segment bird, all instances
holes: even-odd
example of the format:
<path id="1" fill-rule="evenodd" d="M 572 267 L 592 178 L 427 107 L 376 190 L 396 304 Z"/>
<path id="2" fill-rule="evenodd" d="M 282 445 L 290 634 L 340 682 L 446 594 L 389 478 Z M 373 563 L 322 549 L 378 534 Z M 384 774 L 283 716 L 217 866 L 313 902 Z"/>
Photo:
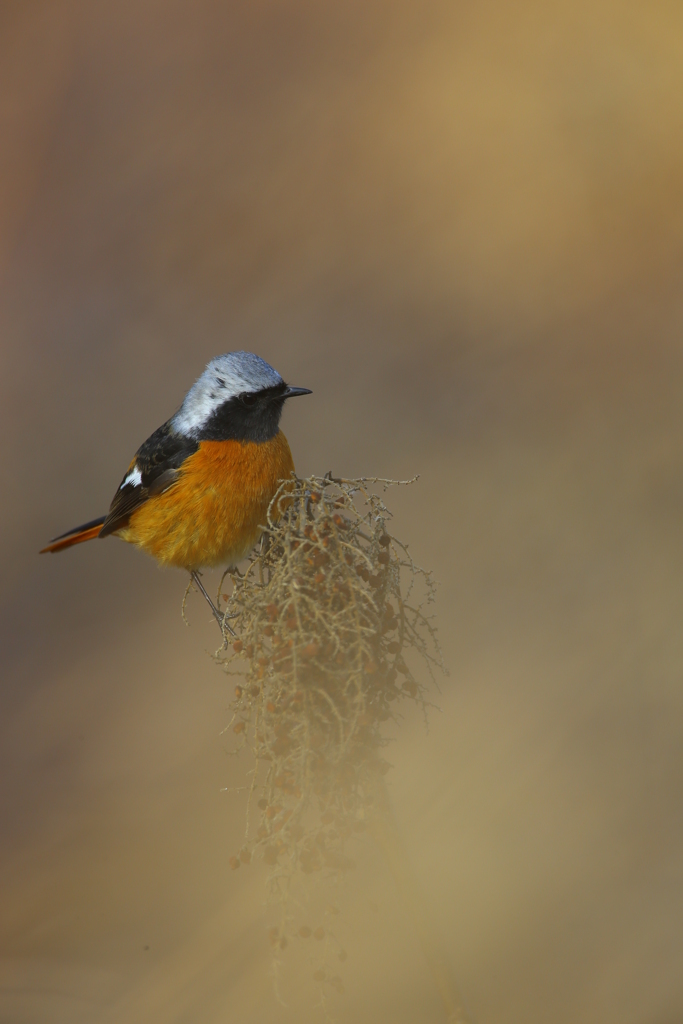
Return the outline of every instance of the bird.
<path id="1" fill-rule="evenodd" d="M 235 567 L 255 546 L 265 522 L 268 507 L 281 482 L 294 474 L 294 464 L 288 441 L 278 426 L 286 399 L 313 393 L 309 389 L 289 386 L 271 365 L 254 353 L 236 350 L 213 358 L 187 393 L 178 410 L 140 445 L 113 497 L 108 513 L 54 538 L 40 553 L 56 553 L 97 537 L 116 536 L 153 556 L 160 565 L 186 569 L 210 606 L 222 630 L 226 620 L 203 587 L 200 570 L 220 566 Z"/>

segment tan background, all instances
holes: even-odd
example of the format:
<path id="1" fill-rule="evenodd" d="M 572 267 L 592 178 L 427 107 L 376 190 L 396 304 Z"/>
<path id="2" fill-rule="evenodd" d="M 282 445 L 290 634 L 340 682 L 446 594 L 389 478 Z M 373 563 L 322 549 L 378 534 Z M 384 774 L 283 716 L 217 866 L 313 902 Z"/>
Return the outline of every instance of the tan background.
<path id="1" fill-rule="evenodd" d="M 407 842 L 477 1024 L 679 1024 L 683 1019 L 683 405 L 683 8 L 676 2 L 311 0 L 115 0 L 5 0 L 0 6 L 0 197 L 2 508 L 1 906 L 0 1019 L 9 1024 L 272 1024 L 320 1020 L 296 949 L 282 964 L 286 1009 L 272 995 L 261 869 L 228 870 L 243 827 L 242 798 L 220 790 L 240 784 L 246 766 L 229 758 L 222 737 L 230 688 L 208 657 L 215 631 L 195 597 L 188 631 L 179 617 L 184 580 L 114 540 L 39 559 L 36 550 L 51 536 L 103 512 L 135 448 L 174 408 L 210 356 L 235 347 L 255 349 L 312 396 L 287 408 L 284 423 L 300 470 L 421 477 L 419 485 L 395 495 L 396 530 L 441 580 L 440 622 L 450 670 L 428 733 L 412 714 L 395 731 L 391 788 Z M 329 1003 L 339 1023 L 439 1021 L 428 976 L 383 870 L 369 846 L 360 845 L 345 916 L 347 996 Z"/>

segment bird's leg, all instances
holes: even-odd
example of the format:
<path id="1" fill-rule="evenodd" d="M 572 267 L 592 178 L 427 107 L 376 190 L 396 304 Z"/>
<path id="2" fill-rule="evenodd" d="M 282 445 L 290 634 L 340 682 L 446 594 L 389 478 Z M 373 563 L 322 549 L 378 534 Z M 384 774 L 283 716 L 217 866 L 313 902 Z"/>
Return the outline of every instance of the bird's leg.
<path id="1" fill-rule="evenodd" d="M 223 616 L 218 609 L 202 584 L 199 573 L 195 570 L 190 572 L 192 580 L 198 588 L 211 608 L 212 612 L 218 623 L 222 626 Z"/>
<path id="2" fill-rule="evenodd" d="M 224 626 L 230 632 L 232 636 L 237 636 L 229 624 L 225 615 L 221 613 L 215 605 L 201 582 L 200 575 L 195 569 L 190 572 L 192 580 L 200 591 L 209 605 L 222 633 L 223 633 Z"/>

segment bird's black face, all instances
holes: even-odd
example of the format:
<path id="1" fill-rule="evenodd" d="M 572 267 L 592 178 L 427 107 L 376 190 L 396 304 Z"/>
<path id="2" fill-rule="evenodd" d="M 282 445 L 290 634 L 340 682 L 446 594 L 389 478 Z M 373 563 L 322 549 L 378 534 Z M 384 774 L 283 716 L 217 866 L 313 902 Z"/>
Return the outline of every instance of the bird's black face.
<path id="1" fill-rule="evenodd" d="M 223 441 L 228 440 L 249 441 L 260 443 L 269 440 L 277 434 L 284 403 L 287 398 L 310 393 L 309 389 L 293 388 L 283 383 L 282 384 L 252 392 L 246 392 L 228 399 L 213 412 L 200 431 L 197 440 Z"/>

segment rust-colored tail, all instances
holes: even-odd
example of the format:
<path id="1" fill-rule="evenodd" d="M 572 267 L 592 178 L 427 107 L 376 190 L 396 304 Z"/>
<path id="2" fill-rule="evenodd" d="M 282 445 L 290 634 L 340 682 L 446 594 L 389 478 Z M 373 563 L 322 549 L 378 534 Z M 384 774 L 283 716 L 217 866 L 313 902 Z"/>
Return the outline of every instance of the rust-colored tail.
<path id="1" fill-rule="evenodd" d="M 38 553 L 44 553 L 49 552 L 54 553 L 65 549 L 71 546 L 93 539 L 99 535 L 102 525 L 106 517 L 103 516 L 95 520 L 73 529 L 62 535 L 56 538 Z"/>

